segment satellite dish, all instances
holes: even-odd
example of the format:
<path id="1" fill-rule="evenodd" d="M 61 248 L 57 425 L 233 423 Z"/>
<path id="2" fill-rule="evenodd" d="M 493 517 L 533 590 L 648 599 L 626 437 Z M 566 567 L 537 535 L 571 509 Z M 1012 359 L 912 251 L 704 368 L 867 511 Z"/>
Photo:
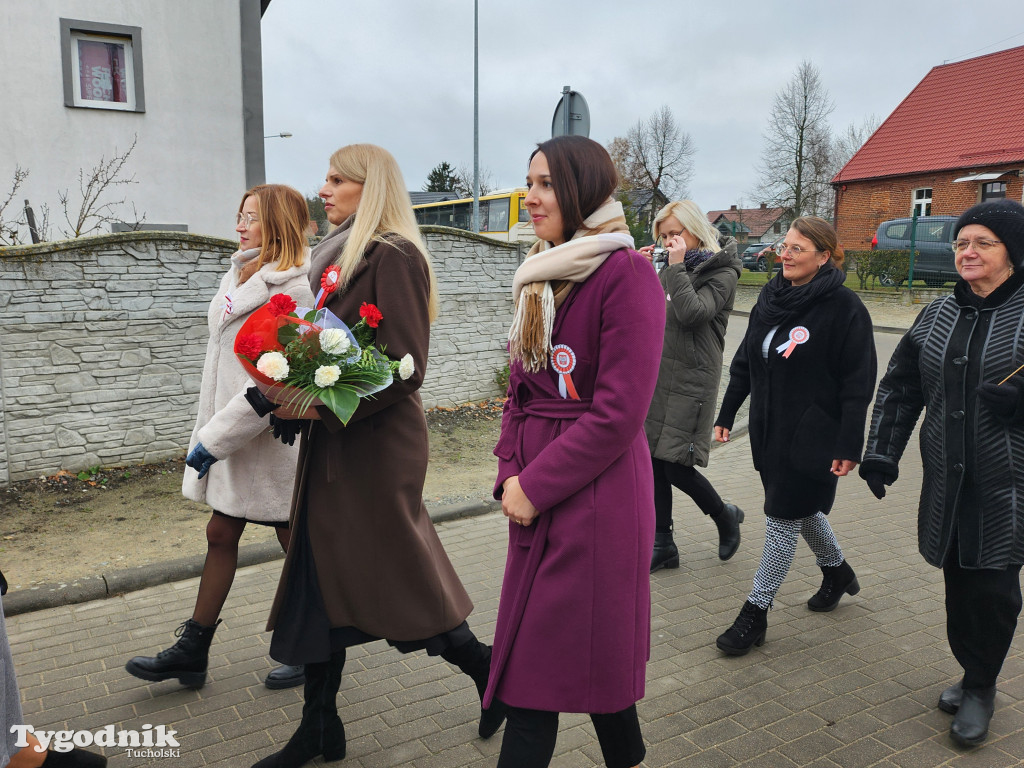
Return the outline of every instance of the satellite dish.
<path id="1" fill-rule="evenodd" d="M 563 135 L 578 135 L 588 137 L 590 128 L 590 117 L 589 108 L 582 94 L 572 90 L 567 86 L 563 86 L 562 96 L 555 110 L 552 122 L 552 137 Z"/>

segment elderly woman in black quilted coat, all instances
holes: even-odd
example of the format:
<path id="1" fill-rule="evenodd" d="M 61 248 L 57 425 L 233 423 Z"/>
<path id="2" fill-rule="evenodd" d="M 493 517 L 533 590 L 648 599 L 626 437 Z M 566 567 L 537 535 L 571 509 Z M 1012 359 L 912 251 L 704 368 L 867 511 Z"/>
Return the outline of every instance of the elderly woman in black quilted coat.
<path id="1" fill-rule="evenodd" d="M 867 447 L 860 473 L 878 499 L 898 476 L 898 464 L 922 409 L 925 413 L 920 436 L 924 472 L 918 518 L 919 551 L 930 564 L 943 569 L 946 595 L 947 635 L 952 652 L 964 671 L 963 678 L 942 692 L 937 706 L 954 715 L 950 736 L 961 745 L 978 745 L 986 738 L 994 707 L 997 677 L 1013 638 L 1022 603 L 1019 577 L 1024 554 L 1024 371 L 1017 371 L 1024 362 L 1024 207 L 1013 201 L 992 201 L 969 208 L 956 223 L 954 247 L 956 266 L 961 277 L 952 295 L 932 301 L 920 314 L 895 351 L 877 392 Z"/>

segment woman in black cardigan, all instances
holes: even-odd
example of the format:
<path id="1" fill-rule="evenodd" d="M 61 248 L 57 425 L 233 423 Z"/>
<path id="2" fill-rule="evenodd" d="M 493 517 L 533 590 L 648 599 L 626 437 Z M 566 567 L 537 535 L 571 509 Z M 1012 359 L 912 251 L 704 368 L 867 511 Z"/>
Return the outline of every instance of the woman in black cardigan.
<path id="1" fill-rule="evenodd" d="M 919 550 L 928 563 L 943 569 L 948 642 L 965 675 L 941 694 L 937 707 L 956 716 L 951 725 L 951 738 L 965 746 L 984 742 L 994 710 L 997 678 L 1011 644 L 1022 604 L 1020 573 L 1024 558 L 1024 370 L 1024 270 L 1024 207 L 1011 199 L 981 203 L 967 210 L 956 223 L 955 262 L 961 276 L 952 295 L 930 302 L 898 345 L 879 386 L 861 474 L 878 499 L 898 476 L 898 465 L 923 408 L 920 441 L 924 472 L 918 518 Z"/>
<path id="2" fill-rule="evenodd" d="M 847 475 L 860 460 L 867 409 L 872 397 L 876 375 L 876 361 L 870 316 L 860 299 L 843 285 L 842 250 L 832 225 L 817 217 L 801 217 L 794 221 L 780 250 L 782 270 L 765 285 L 750 316 L 746 334 L 730 366 L 730 380 L 715 426 L 716 441 L 727 442 L 738 407 L 750 396 L 749 430 L 754 467 L 759 471 L 765 492 L 766 534 L 764 550 L 751 593 L 731 628 L 717 639 L 718 648 L 730 655 L 742 655 L 764 642 L 769 608 L 793 561 L 798 537 L 803 535 L 824 575 L 819 591 L 807 602 L 811 611 L 833 611 L 844 594 L 856 594 L 860 589 L 854 572 L 845 560 L 826 517 L 833 504 L 838 477 Z"/>

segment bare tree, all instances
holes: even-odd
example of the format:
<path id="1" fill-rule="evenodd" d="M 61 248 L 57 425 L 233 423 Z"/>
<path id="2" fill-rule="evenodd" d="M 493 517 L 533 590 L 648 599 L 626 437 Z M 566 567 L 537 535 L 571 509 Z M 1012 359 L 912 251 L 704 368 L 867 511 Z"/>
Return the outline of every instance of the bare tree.
<path id="1" fill-rule="evenodd" d="M 765 143 L 758 169 L 761 179 L 757 192 L 760 199 L 786 209 L 794 217 L 806 214 L 819 214 L 827 211 L 830 199 L 831 157 L 831 133 L 827 120 L 834 108 L 834 103 L 821 81 L 819 70 L 807 60 L 799 65 L 790 81 L 776 94 L 763 138 Z"/>
<path id="2" fill-rule="evenodd" d="M 87 173 L 81 168 L 78 173 L 80 202 L 72 202 L 68 188 L 57 193 L 69 229 L 60 229 L 65 237 L 76 238 L 96 230 L 106 224 L 121 223 L 124 219 L 116 215 L 118 209 L 127 203 L 131 206 L 133 223 L 137 225 L 145 219 L 139 216 L 133 203 L 128 203 L 127 198 L 103 202 L 102 197 L 116 187 L 138 183 L 133 176 L 123 177 L 126 165 L 137 143 L 136 135 L 129 148 L 121 154 L 116 153 L 108 160 L 101 157 L 99 163 Z M 77 206 L 77 212 L 71 212 Z"/>
<path id="3" fill-rule="evenodd" d="M 24 222 L 22 215 L 12 219 L 6 218 L 7 210 L 17 194 L 20 188 L 29 175 L 29 171 L 16 165 L 14 172 L 9 193 L 0 203 L 0 245 L 16 245 L 20 243 L 20 228 Z"/>
<path id="4" fill-rule="evenodd" d="M 627 132 L 625 137 L 614 137 L 607 147 L 619 173 L 622 189 L 629 192 L 643 191 L 650 192 L 649 211 L 643 211 L 640 218 L 650 222 L 662 202 L 685 195 L 693 172 L 693 157 L 696 152 L 692 139 L 678 124 L 669 106 L 665 105 L 645 120 L 639 120 Z"/>
<path id="5" fill-rule="evenodd" d="M 851 122 L 846 129 L 833 138 L 831 152 L 832 156 L 833 176 L 841 169 L 864 144 L 877 129 L 881 123 L 881 119 L 874 114 L 870 114 L 864 118 L 859 125 Z"/>
<path id="6" fill-rule="evenodd" d="M 472 198 L 474 194 L 474 175 L 473 168 L 464 162 L 454 171 L 455 182 L 454 191 L 462 198 Z M 481 196 L 489 194 L 495 190 L 492 174 L 490 170 L 480 166 L 479 172 L 480 192 Z"/>

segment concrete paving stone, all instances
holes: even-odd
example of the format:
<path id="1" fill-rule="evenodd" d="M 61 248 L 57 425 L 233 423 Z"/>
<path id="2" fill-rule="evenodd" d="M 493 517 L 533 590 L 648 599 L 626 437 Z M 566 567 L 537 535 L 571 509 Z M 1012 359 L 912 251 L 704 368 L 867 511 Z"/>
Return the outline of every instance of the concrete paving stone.
<path id="1" fill-rule="evenodd" d="M 782 744 L 782 739 L 763 729 L 758 729 L 749 731 L 731 740 L 718 744 L 717 748 L 732 757 L 736 764 L 768 753 Z"/>
<path id="2" fill-rule="evenodd" d="M 732 758 L 718 748 L 710 748 L 679 758 L 675 763 L 668 763 L 664 765 L 678 766 L 678 768 L 735 768 L 736 764 Z"/>
<path id="3" fill-rule="evenodd" d="M 749 729 L 735 719 L 729 718 L 698 727 L 686 733 L 687 738 L 700 748 L 705 749 L 713 748 L 747 733 Z"/>
<path id="4" fill-rule="evenodd" d="M 904 685 L 891 679 L 887 679 L 885 675 L 877 674 L 872 670 L 867 676 L 872 679 L 881 680 L 881 682 L 870 684 L 855 691 L 856 696 L 871 706 L 878 705 L 907 696 L 909 689 Z"/>
<path id="5" fill-rule="evenodd" d="M 815 705 L 828 700 L 837 695 L 818 685 L 812 685 L 789 692 L 778 697 L 776 701 L 795 712 L 802 711 L 810 711 Z"/>
<path id="6" fill-rule="evenodd" d="M 902 768 L 932 768 L 945 762 L 955 756 L 953 749 L 935 741 L 928 741 L 917 745 L 912 749 L 908 749 L 891 756 L 889 760 Z"/>
<path id="7" fill-rule="evenodd" d="M 869 709 L 870 714 L 881 721 L 892 725 L 915 718 L 930 712 L 936 708 L 925 706 L 912 699 L 903 697 L 882 703 Z"/>
<path id="8" fill-rule="evenodd" d="M 464 741 L 451 747 L 431 749 L 431 754 L 421 758 L 417 758 L 412 761 L 413 768 L 449 768 L 468 765 L 473 761 L 480 758 L 479 752 L 472 746 Z"/>
<path id="9" fill-rule="evenodd" d="M 876 764 L 884 758 L 892 754 L 892 748 L 872 737 L 864 737 L 837 749 L 829 757 L 842 768 L 867 768 Z"/>
<path id="10" fill-rule="evenodd" d="M 235 721 L 222 724 L 218 729 L 226 739 L 242 738 L 259 731 L 265 731 L 274 726 L 289 725 L 294 728 L 298 727 L 280 710 L 270 710 L 239 718 Z"/>
<path id="11" fill-rule="evenodd" d="M 926 741 L 936 735 L 935 729 L 918 720 L 902 720 L 893 725 L 876 733 L 874 737 L 883 743 L 888 745 L 895 751 L 903 750 Z"/>
<path id="12" fill-rule="evenodd" d="M 427 757 L 429 753 L 420 741 L 409 741 L 390 748 L 382 748 L 378 746 L 372 753 L 365 756 L 362 761 L 365 768 L 389 768 L 407 765 L 418 758 Z"/>
<path id="13" fill-rule="evenodd" d="M 442 701 L 442 697 L 430 697 L 389 710 L 381 713 L 381 717 L 390 727 L 398 727 L 421 718 L 439 714 L 445 711 L 445 707 Z"/>
<path id="14" fill-rule="evenodd" d="M 272 753 L 275 747 L 280 748 L 271 743 L 269 736 L 264 732 L 257 732 L 241 738 L 223 740 L 203 749 L 203 756 L 207 763 L 213 765 L 237 766 L 250 765 L 258 759 L 257 752 L 262 757 L 266 753 Z"/>
<path id="15" fill-rule="evenodd" d="M 641 715 L 642 719 L 647 722 L 652 722 L 664 717 L 676 715 L 687 708 L 688 704 L 682 696 L 675 692 L 652 696 L 651 687 L 648 685 L 647 694 L 637 708 L 642 710 Z"/>
<path id="16" fill-rule="evenodd" d="M 776 751 L 789 759 L 796 765 L 806 765 L 814 761 L 817 757 L 831 753 L 842 746 L 841 742 L 824 730 L 819 730 L 779 746 Z"/>
<path id="17" fill-rule="evenodd" d="M 828 699 L 807 707 L 807 711 L 821 718 L 825 723 L 826 727 L 833 728 L 835 724 L 853 715 L 865 710 L 865 702 L 853 693 Z"/>
<path id="18" fill-rule="evenodd" d="M 462 726 L 468 723 L 472 724 L 475 732 L 480 716 L 480 702 L 475 700 L 471 703 L 456 707 L 448 706 L 442 711 L 432 715 L 440 728 L 445 730 Z"/>
<path id="19" fill-rule="evenodd" d="M 798 711 L 777 722 L 766 727 L 768 731 L 778 736 L 782 741 L 787 742 L 793 741 L 801 737 L 814 732 L 823 726 L 825 721 L 809 712 Z"/>
<path id="20" fill-rule="evenodd" d="M 687 716 L 680 713 L 675 713 L 670 715 L 651 719 L 645 712 L 641 719 L 643 730 L 647 743 L 655 743 L 681 735 L 689 735 L 699 726 Z M 647 732 L 651 733 L 651 737 L 647 737 Z"/>
<path id="21" fill-rule="evenodd" d="M 861 709 L 846 716 L 834 719 L 825 717 L 826 724 L 830 722 L 835 723 L 829 727 L 830 734 L 844 744 L 851 744 L 867 736 L 871 736 L 889 727 L 887 723 L 882 722 L 863 709 Z M 822 716 L 820 712 L 814 713 Z M 850 699 L 854 697 L 844 697 Z"/>

